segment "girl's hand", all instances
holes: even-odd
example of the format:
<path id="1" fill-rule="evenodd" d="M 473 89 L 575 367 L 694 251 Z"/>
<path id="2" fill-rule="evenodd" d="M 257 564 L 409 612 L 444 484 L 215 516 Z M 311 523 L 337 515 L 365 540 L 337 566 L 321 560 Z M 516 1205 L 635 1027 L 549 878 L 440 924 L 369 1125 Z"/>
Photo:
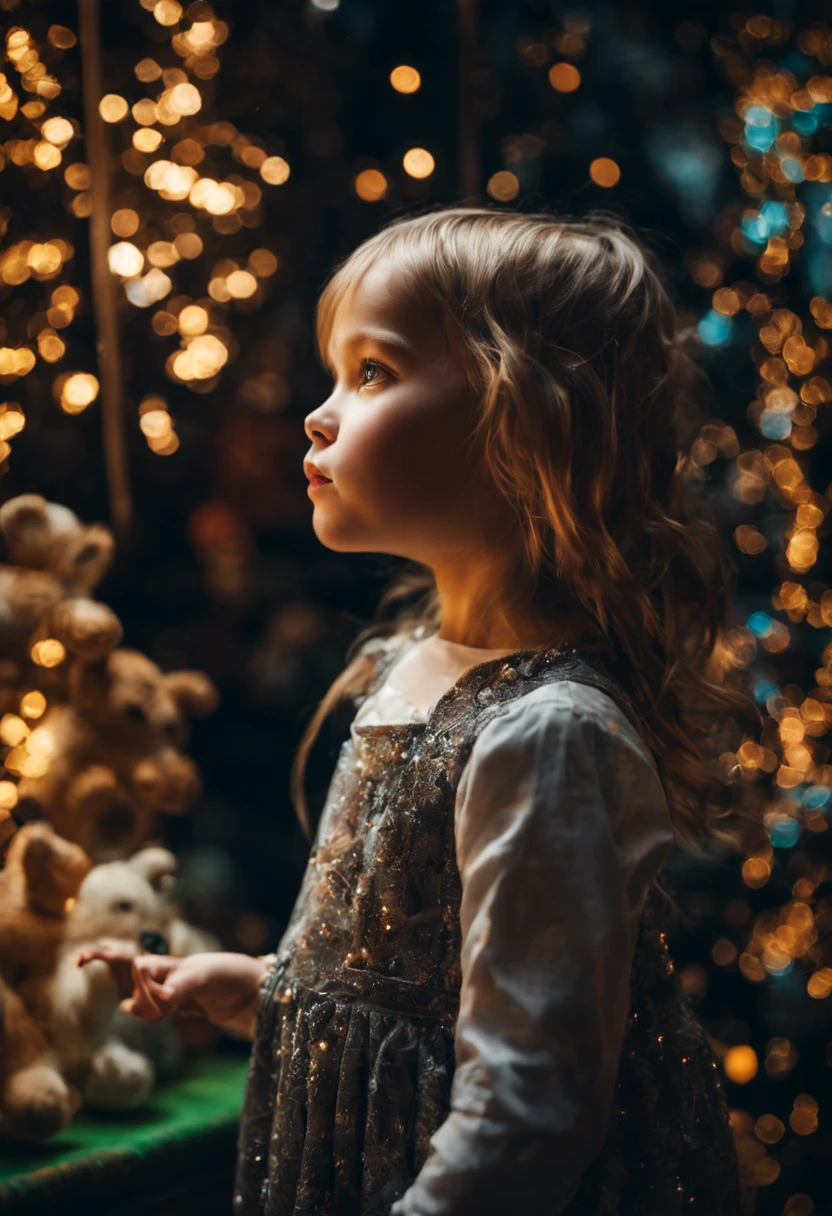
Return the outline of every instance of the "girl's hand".
<path id="1" fill-rule="evenodd" d="M 104 948 L 96 948 L 80 952 L 77 962 L 80 967 L 95 959 L 101 959 L 108 964 L 122 994 L 121 1009 L 149 1021 L 156 1021 L 175 1013 L 202 1016 L 222 1027 L 240 1030 L 249 1030 L 257 1008 L 260 985 L 265 977 L 266 965 L 262 960 L 243 954 L 231 952 L 204 952 L 182 957 L 147 954 L 135 956 Z"/>

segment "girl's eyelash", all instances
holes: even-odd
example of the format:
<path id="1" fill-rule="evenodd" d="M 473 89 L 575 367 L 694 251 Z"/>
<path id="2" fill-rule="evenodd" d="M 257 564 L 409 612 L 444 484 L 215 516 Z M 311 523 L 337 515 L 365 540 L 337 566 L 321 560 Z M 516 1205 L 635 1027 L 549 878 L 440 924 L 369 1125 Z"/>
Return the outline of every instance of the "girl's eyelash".
<path id="1" fill-rule="evenodd" d="M 385 375 L 389 375 L 386 368 L 376 361 L 366 357 L 365 357 L 360 360 L 359 366 L 362 376 L 362 381 L 368 367 L 373 367 L 377 369 Z"/>

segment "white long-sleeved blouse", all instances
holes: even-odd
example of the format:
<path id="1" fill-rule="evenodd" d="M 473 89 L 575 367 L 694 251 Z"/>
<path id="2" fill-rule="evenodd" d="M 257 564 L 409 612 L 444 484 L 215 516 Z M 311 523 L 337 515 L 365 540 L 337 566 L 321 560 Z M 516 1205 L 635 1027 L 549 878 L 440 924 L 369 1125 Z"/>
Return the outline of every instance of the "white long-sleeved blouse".
<path id="1" fill-rule="evenodd" d="M 617 1074 L 630 993 L 629 980 L 641 914 L 649 886 L 669 854 L 673 839 L 667 803 L 654 761 L 625 715 L 607 694 L 574 680 L 546 684 L 516 698 L 478 734 L 458 785 L 455 808 L 455 841 L 461 884 L 461 984 L 450 1114 L 431 1139 L 431 1154 L 409 1190 L 391 1207 L 391 1216 L 456 1216 L 514 1212 L 522 1195 L 546 1194 L 548 1213 L 561 1211 L 603 1143 Z M 471 666 L 511 652 L 468 647 L 432 635 L 408 644 L 380 687 L 361 706 L 352 725 L 425 720 L 436 701 Z"/>

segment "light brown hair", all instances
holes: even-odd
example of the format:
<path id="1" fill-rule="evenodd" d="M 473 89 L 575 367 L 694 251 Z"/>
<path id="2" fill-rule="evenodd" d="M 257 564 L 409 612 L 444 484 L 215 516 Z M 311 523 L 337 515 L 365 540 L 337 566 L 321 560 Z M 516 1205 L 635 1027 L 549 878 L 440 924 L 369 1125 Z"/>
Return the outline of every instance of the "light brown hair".
<path id="1" fill-rule="evenodd" d="M 693 449 L 707 415 L 703 402 L 709 383 L 679 325 L 659 257 L 622 218 L 598 208 L 580 217 L 452 206 L 392 220 L 335 268 L 319 299 L 316 321 L 318 348 L 324 363 L 336 311 L 363 273 L 379 258 L 393 258 L 411 304 L 443 328 L 481 403 L 482 451 L 496 487 L 513 506 L 522 525 L 525 564 L 538 602 L 553 614 L 585 610 L 603 639 L 616 646 L 626 665 L 627 687 L 659 768 L 678 845 L 697 856 L 708 853 L 708 841 L 739 849 L 751 820 L 718 757 L 751 736 L 740 716 L 760 727 L 761 717 L 727 654 L 735 570 L 704 490 L 704 473 Z M 345 669 L 326 692 L 304 732 L 293 764 L 291 790 L 296 812 L 309 837 L 311 830 L 303 783 L 306 761 L 324 719 L 342 700 L 366 690 L 376 668 L 364 645 L 372 638 L 440 627 L 440 603 L 431 569 L 409 562 L 381 596 L 375 619 L 349 644 Z"/>

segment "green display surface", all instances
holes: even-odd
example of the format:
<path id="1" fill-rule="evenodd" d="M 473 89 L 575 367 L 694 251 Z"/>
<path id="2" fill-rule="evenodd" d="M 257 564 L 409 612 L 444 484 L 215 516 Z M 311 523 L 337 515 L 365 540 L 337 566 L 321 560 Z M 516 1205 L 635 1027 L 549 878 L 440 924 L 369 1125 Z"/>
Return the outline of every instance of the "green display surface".
<path id="1" fill-rule="evenodd" d="M 82 1212 L 87 1216 L 149 1212 L 230 1212 L 237 1133 L 249 1055 L 219 1054 L 186 1057 L 175 1078 L 158 1084 L 147 1104 L 130 1112 L 81 1112 L 63 1132 L 41 1144 L 23 1144 L 0 1140 L 0 1212 L 41 1213 L 61 1208 L 66 1213 Z"/>

